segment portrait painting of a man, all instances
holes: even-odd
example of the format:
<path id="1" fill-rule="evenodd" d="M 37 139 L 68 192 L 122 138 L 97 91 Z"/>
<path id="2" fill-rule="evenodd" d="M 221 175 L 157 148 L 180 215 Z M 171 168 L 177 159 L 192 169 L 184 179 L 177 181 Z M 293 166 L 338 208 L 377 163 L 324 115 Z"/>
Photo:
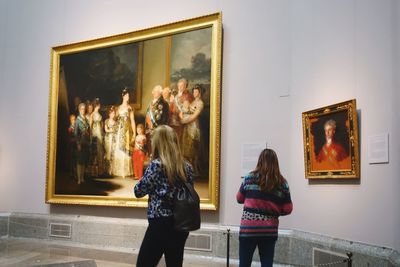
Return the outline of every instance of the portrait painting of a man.
<path id="1" fill-rule="evenodd" d="M 336 170 L 347 169 L 351 169 L 351 164 L 349 156 L 348 141 L 345 134 L 339 137 L 336 133 L 338 126 L 337 121 L 331 118 L 327 119 L 329 120 L 324 120 L 323 127 L 320 127 L 321 122 L 319 121 L 316 122 L 315 128 L 319 128 L 319 132 L 315 131 L 316 136 L 313 136 L 314 142 L 314 151 L 312 159 L 313 170 L 330 170 L 334 169 Z M 347 134 L 348 130 L 346 125 L 342 125 L 342 128 Z M 323 142 L 321 147 L 322 140 Z M 340 124 L 339 127 L 340 130 Z"/>
<path id="2" fill-rule="evenodd" d="M 356 115 L 354 117 L 355 108 L 346 102 L 347 106 L 343 103 L 324 108 L 303 113 L 303 127 L 305 140 L 305 155 L 306 177 L 311 178 L 317 177 L 322 178 L 339 178 L 343 175 L 347 175 L 355 171 L 356 164 L 355 160 L 358 159 L 358 145 L 358 139 L 355 134 L 357 129 L 356 122 L 357 124 Z"/>

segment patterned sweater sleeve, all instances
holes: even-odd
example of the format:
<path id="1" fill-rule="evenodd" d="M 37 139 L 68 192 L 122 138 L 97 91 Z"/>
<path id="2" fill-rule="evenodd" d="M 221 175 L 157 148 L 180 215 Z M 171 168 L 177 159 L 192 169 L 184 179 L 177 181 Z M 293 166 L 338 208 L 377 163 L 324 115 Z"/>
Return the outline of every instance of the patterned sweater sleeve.
<path id="1" fill-rule="evenodd" d="M 237 202 L 240 204 L 243 204 L 245 200 L 245 191 L 244 187 L 245 183 L 245 179 L 243 179 L 243 180 L 239 189 L 239 190 L 236 195 Z"/>
<path id="2" fill-rule="evenodd" d="M 157 179 L 157 177 L 162 170 L 160 162 L 157 162 L 153 160 L 147 168 L 143 176 L 139 182 L 135 185 L 134 190 L 135 196 L 138 198 L 144 197 L 146 195 L 154 191 L 157 186 L 159 179 Z"/>
<path id="3" fill-rule="evenodd" d="M 291 197 L 288 183 L 285 181 L 282 188 L 283 198 L 283 202 L 281 206 L 280 207 L 280 215 L 282 216 L 287 215 L 291 213 L 293 209 L 293 204 L 291 200 Z"/>

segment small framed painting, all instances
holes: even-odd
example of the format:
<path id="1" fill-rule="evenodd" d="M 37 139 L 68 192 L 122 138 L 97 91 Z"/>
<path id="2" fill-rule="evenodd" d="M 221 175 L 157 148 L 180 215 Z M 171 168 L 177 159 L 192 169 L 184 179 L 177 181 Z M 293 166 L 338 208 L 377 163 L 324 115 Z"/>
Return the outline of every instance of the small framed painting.
<path id="1" fill-rule="evenodd" d="M 315 178 L 323 179 L 330 178 L 338 179 L 359 178 L 359 171 L 360 167 L 359 156 L 358 124 L 356 106 L 356 99 L 351 100 L 312 110 L 302 113 L 304 151 L 305 173 L 305 177 L 310 179 Z"/>

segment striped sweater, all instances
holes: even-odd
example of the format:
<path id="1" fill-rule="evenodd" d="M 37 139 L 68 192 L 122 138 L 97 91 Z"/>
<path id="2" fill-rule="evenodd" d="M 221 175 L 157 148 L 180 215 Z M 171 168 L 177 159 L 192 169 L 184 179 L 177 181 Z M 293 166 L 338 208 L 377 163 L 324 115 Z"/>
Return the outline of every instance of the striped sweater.
<path id="1" fill-rule="evenodd" d="M 291 213 L 293 208 L 288 183 L 286 182 L 277 190 L 267 192 L 262 190 L 258 184 L 259 176 L 251 173 L 244 178 L 236 197 L 238 203 L 244 204 L 243 212 L 241 220 L 240 231 L 239 235 L 242 237 L 277 237 L 279 221 L 278 216 L 287 215 Z"/>

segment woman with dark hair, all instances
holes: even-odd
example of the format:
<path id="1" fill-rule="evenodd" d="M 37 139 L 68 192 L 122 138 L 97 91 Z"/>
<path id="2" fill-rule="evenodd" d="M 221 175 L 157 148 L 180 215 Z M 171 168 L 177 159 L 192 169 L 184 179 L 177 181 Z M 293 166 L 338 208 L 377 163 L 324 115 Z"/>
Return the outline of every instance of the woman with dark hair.
<path id="1" fill-rule="evenodd" d="M 263 267 L 273 266 L 273 262 L 275 245 L 278 235 L 279 216 L 291 214 L 293 208 L 288 183 L 280 172 L 278 160 L 276 153 L 271 149 L 264 149 L 260 154 L 256 168 L 245 177 L 236 196 L 238 203 L 244 204 L 239 235 L 239 267 L 251 267 L 252 259 L 256 247 L 258 247 L 260 257 L 261 265 Z"/>
<path id="2" fill-rule="evenodd" d="M 125 177 L 133 175 L 133 171 L 131 159 L 131 153 L 130 146 L 131 142 L 135 139 L 136 131 L 136 126 L 134 118 L 134 112 L 132 108 L 129 104 L 129 91 L 126 89 L 124 89 L 121 94 L 122 98 L 122 103 L 118 107 L 117 112 L 117 126 L 115 147 L 113 165 L 113 174 L 117 176 Z"/>
<path id="3" fill-rule="evenodd" d="M 142 242 L 138 256 L 136 266 L 139 267 L 156 267 L 163 254 L 165 255 L 166 267 L 178 267 L 182 266 L 183 260 L 184 246 L 189 232 L 182 232 L 174 229 L 173 209 L 172 208 L 173 199 L 176 194 L 181 193 L 181 183 L 186 181 L 193 184 L 193 172 L 192 167 L 189 163 L 185 161 L 180 150 L 176 133 L 170 126 L 164 125 L 159 125 L 153 132 L 151 142 L 151 146 L 153 159 L 147 168 L 141 180 L 135 185 L 134 192 L 138 199 L 149 194 L 147 215 L 149 224 Z"/>

